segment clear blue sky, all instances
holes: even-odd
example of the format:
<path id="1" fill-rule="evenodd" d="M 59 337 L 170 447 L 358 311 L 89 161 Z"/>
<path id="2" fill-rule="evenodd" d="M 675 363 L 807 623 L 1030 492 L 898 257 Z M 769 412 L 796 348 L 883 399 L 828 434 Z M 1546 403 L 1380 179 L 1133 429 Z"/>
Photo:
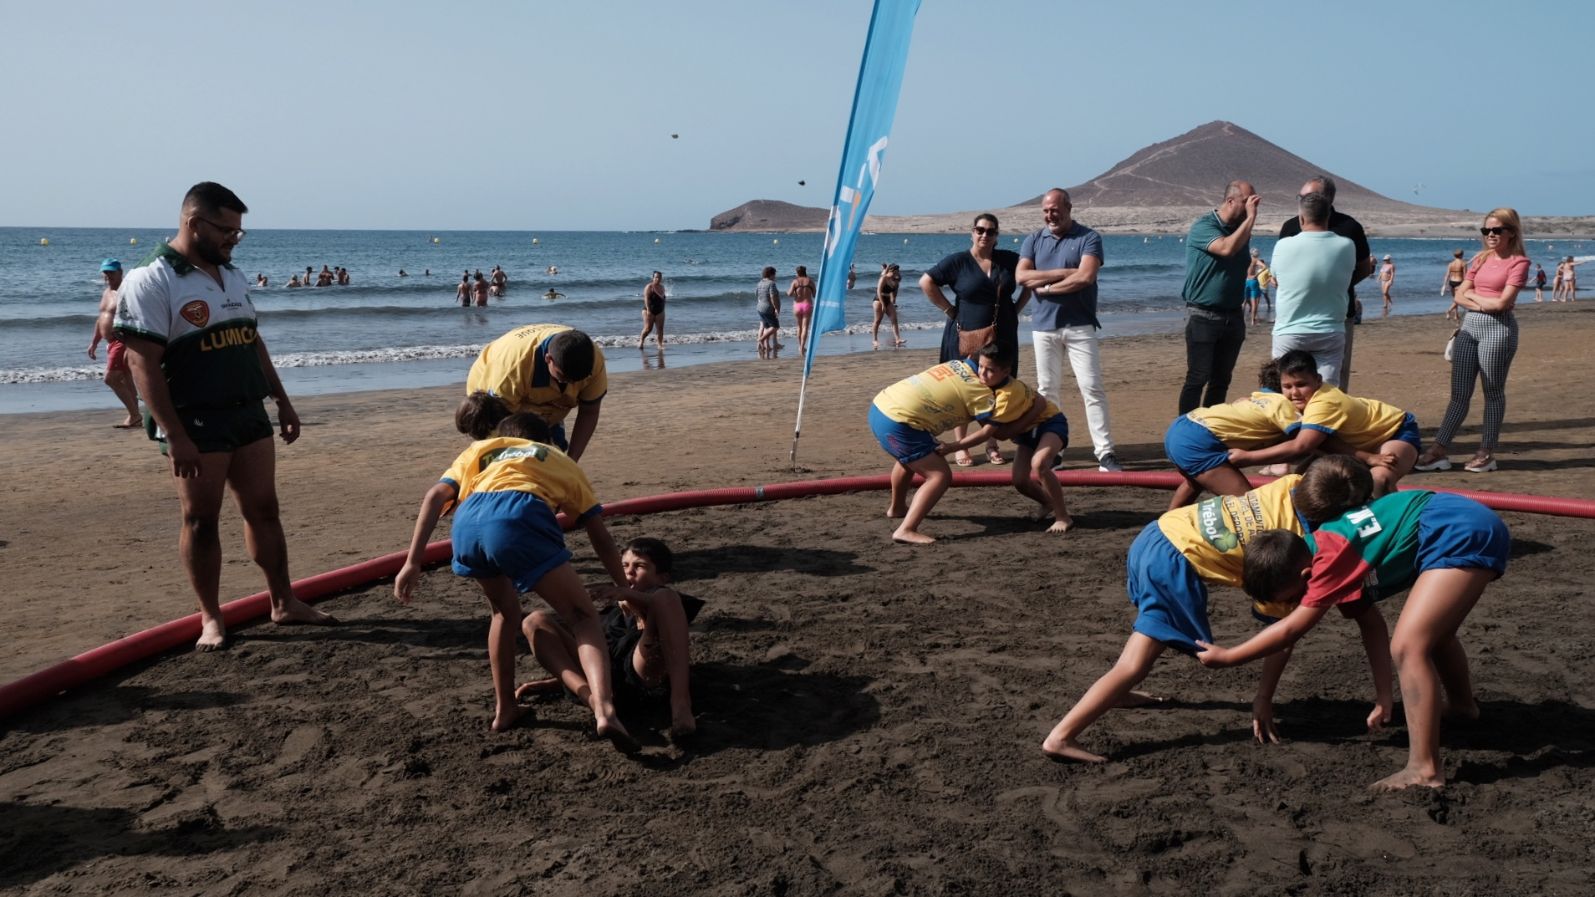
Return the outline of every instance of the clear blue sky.
<path id="1" fill-rule="evenodd" d="M 152 226 L 174 221 L 181 193 L 202 178 L 229 184 L 252 206 L 251 227 L 474 229 L 640 229 L 705 227 L 713 214 L 755 197 L 828 205 L 871 4 L 866 0 L 411 2 L 6 2 L 0 59 L 8 137 L 0 144 L 0 226 Z M 1330 170 L 1397 198 L 1456 209 L 1513 205 L 1526 214 L 1595 214 L 1595 135 L 1586 96 L 1595 5 L 1587 2 L 1190 3 L 924 0 L 875 212 L 903 214 L 1002 206 L 1099 173 L 1138 149 L 1214 119 L 1228 119 Z"/>

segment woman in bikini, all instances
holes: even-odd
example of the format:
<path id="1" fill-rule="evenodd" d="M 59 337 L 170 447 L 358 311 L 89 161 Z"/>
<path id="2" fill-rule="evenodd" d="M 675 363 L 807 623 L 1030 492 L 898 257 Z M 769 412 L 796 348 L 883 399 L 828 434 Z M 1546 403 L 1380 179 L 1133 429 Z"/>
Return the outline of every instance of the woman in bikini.
<path id="1" fill-rule="evenodd" d="M 800 355 L 806 353 L 806 348 L 816 292 L 816 286 L 813 280 L 807 275 L 805 266 L 799 265 L 795 271 L 795 276 L 786 294 L 794 300 L 792 307 L 797 326 Z"/>
<path id="2" fill-rule="evenodd" d="M 878 333 L 884 318 L 889 316 L 894 336 L 893 345 L 897 347 L 905 346 L 905 342 L 901 336 L 896 299 L 900 287 L 901 279 L 900 266 L 894 263 L 883 263 L 873 307 L 874 315 L 872 326 L 872 348 L 878 350 L 879 346 Z"/>

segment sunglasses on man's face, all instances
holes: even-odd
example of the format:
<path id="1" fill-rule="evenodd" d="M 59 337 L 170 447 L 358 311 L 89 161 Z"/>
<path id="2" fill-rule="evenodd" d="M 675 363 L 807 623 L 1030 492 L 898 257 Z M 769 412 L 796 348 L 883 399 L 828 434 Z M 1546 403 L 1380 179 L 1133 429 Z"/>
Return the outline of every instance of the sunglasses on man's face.
<path id="1" fill-rule="evenodd" d="M 998 229 L 995 227 L 986 227 L 977 225 L 972 228 L 974 233 L 981 236 L 990 235 L 994 236 L 998 234 Z"/>
<path id="2" fill-rule="evenodd" d="M 1495 227 L 1480 227 L 1480 233 L 1484 236 L 1499 236 L 1510 232 L 1510 228 L 1501 226 Z"/>

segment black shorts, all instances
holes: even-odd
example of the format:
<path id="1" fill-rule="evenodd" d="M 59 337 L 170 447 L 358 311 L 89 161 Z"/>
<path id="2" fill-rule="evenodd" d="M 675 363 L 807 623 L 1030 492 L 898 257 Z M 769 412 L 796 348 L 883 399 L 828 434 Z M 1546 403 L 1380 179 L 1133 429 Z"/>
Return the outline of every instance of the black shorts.
<path id="1" fill-rule="evenodd" d="M 600 614 L 600 624 L 603 631 L 609 658 L 611 683 L 617 697 L 646 700 L 657 700 L 668 697 L 668 684 L 664 681 L 651 686 L 637 674 L 633 656 L 644 634 L 633 619 L 627 616 L 617 604 L 603 610 Z M 703 600 L 678 592 L 688 624 L 692 622 L 704 605 Z"/>
<path id="2" fill-rule="evenodd" d="M 261 399 L 247 404 L 224 408 L 189 408 L 177 409 L 177 415 L 186 433 L 201 453 L 231 452 L 263 439 L 270 439 L 274 427 Z M 155 423 L 152 416 L 146 411 L 145 428 L 150 438 L 158 442 L 163 455 L 168 454 L 168 444 L 164 434 Z"/>

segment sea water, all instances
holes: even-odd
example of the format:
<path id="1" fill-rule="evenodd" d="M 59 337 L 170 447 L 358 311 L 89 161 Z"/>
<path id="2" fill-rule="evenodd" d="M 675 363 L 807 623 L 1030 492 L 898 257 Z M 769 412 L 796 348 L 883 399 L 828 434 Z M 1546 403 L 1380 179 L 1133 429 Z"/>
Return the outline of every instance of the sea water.
<path id="1" fill-rule="evenodd" d="M 783 292 L 798 264 L 818 277 L 824 235 L 684 232 L 473 232 L 286 230 L 252 230 L 234 252 L 234 263 L 251 282 L 263 272 L 270 286 L 251 290 L 263 334 L 291 395 L 460 383 L 480 346 L 519 325 L 544 321 L 568 324 L 588 332 L 604 347 L 610 370 L 623 371 L 742 359 L 757 363 L 754 287 L 764 266 L 775 266 Z M 113 395 L 98 382 L 104 365 L 86 357 L 100 293 L 99 262 L 111 256 L 131 268 L 149 255 L 171 232 L 159 228 L 88 229 L 0 227 L 0 413 L 115 406 Z M 1099 311 L 1106 336 L 1177 330 L 1183 324 L 1184 245 L 1179 236 L 1105 236 L 1106 264 L 1100 277 Z M 846 300 L 847 332 L 824 336 L 820 351 L 829 356 L 870 350 L 871 298 L 883 262 L 901 264 L 900 319 L 911 347 L 935 346 L 945 319 L 916 288 L 919 275 L 945 255 L 969 248 L 968 235 L 864 234 L 855 253 L 858 281 Z M 1475 240 L 1372 239 L 1374 255 L 1392 254 L 1398 263 L 1395 314 L 1440 314 L 1450 303 L 1438 293 L 1452 250 L 1477 251 Z M 667 352 L 638 351 L 643 288 L 653 270 L 665 273 Z M 488 273 L 495 264 L 507 271 L 510 288 L 484 308 L 459 308 L 454 293 L 463 271 Z M 291 274 L 325 266 L 349 269 L 351 285 L 287 289 Z M 1552 271 L 1557 256 L 1581 253 L 1581 241 L 1534 241 L 1529 252 Z M 1360 291 L 1370 318 L 1381 313 L 1377 285 L 1369 280 Z M 796 353 L 789 301 L 782 302 L 787 355 Z M 1260 236 L 1252 242 L 1268 258 L 1275 240 Z M 1018 250 L 1011 224 L 999 247 Z"/>

